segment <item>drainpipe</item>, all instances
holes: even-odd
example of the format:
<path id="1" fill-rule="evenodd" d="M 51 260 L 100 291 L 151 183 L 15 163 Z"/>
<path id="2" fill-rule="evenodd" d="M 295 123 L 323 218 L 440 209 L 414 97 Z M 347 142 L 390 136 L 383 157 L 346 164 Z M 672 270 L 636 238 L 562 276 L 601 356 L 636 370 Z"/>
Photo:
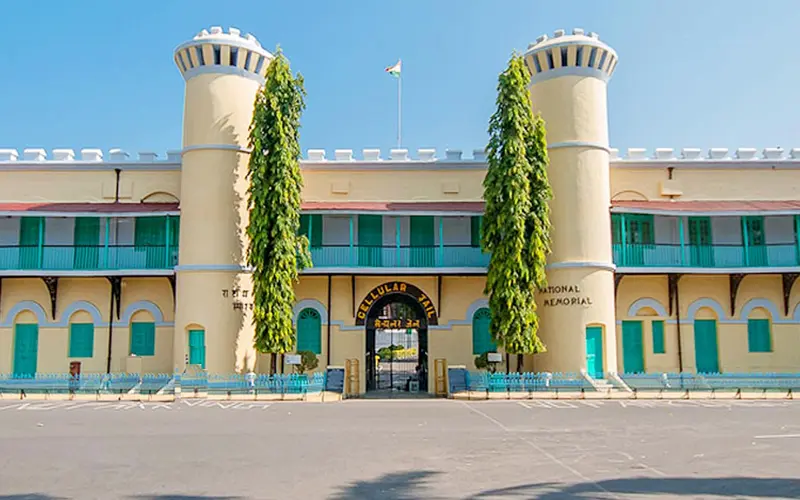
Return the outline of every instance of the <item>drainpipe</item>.
<path id="1" fill-rule="evenodd" d="M 114 169 L 116 177 L 115 192 L 115 198 L 114 203 L 119 203 L 120 193 L 120 187 L 121 171 L 122 171 L 119 167 Z"/>
<path id="2" fill-rule="evenodd" d="M 679 373 L 683 373 L 683 365 L 682 346 L 681 323 L 680 303 L 679 296 L 679 285 L 680 284 L 676 283 L 675 288 L 675 299 L 677 327 L 677 345 L 678 353 Z"/>
<path id="3" fill-rule="evenodd" d="M 111 287 L 109 310 L 108 340 L 107 361 L 107 373 L 111 373 L 112 355 L 113 327 L 114 317 L 114 284 L 109 280 Z M 115 194 L 114 203 L 119 203 L 120 193 L 121 168 L 115 168 Z M 108 247 L 110 224 L 108 223 L 109 218 L 107 218 L 105 239 L 106 243 L 106 254 L 107 266 L 109 265 L 108 258 Z M 117 222 L 115 218 L 114 223 L 116 230 Z"/>
<path id="4" fill-rule="evenodd" d="M 327 326 L 326 363 L 326 369 L 331 363 L 331 301 L 332 295 L 331 291 L 332 281 L 332 277 L 329 273 L 328 277 L 327 304 L 326 312 L 327 316 L 326 322 Z"/>

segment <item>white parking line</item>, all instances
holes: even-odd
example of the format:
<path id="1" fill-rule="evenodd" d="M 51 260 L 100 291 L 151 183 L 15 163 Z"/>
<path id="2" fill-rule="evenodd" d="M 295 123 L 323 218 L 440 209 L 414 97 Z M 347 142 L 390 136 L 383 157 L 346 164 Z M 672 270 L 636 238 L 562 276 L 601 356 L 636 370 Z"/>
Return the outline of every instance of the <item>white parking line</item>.
<path id="1" fill-rule="evenodd" d="M 796 438 L 800 438 L 800 434 L 784 434 L 780 435 L 767 435 L 755 436 L 754 439 L 781 439 Z"/>

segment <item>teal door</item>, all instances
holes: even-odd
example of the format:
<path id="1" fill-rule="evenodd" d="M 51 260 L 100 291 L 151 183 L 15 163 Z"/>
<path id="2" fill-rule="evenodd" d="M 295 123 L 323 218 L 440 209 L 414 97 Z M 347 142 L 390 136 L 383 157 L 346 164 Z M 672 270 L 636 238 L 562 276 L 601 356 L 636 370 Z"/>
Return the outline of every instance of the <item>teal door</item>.
<path id="1" fill-rule="evenodd" d="M 15 327 L 13 372 L 15 377 L 33 377 L 37 369 L 38 343 L 38 324 L 17 324 Z"/>
<path id="2" fill-rule="evenodd" d="M 434 216 L 410 216 L 410 247 L 411 245 L 410 264 L 411 267 L 435 267 L 435 249 L 434 226 Z"/>
<path id="3" fill-rule="evenodd" d="M 644 373 L 644 361 L 643 330 L 641 321 L 622 321 L 623 351 L 623 369 L 625 373 Z"/>
<path id="4" fill-rule="evenodd" d="M 100 219 L 96 217 L 79 217 L 75 219 L 74 234 L 74 251 L 73 268 L 77 270 L 80 269 L 97 269 L 99 260 Z"/>
<path id="5" fill-rule="evenodd" d="M 44 220 L 40 217 L 22 217 L 20 220 L 19 245 L 19 263 L 20 269 L 35 269 L 39 268 L 39 258 L 44 230 Z"/>
<path id="6" fill-rule="evenodd" d="M 206 368 L 205 363 L 205 331 L 201 329 L 199 330 L 189 330 L 189 364 L 195 365 L 199 365 L 204 369 Z"/>
<path id="7" fill-rule="evenodd" d="M 694 320 L 694 327 L 695 352 L 696 364 L 696 369 L 697 373 L 719 373 L 717 334 L 717 327 L 716 320 L 707 320 Z"/>
<path id="8" fill-rule="evenodd" d="M 603 338 L 602 327 L 596 326 L 591 326 L 586 328 L 586 349 L 587 371 L 589 375 L 595 378 L 602 378 L 604 373 L 603 364 Z"/>
<path id="9" fill-rule="evenodd" d="M 382 243 L 383 225 L 382 216 L 378 215 L 358 215 L 358 265 L 364 267 L 380 267 L 382 263 Z"/>
<path id="10" fill-rule="evenodd" d="M 765 239 L 764 216 L 748 216 L 743 218 L 743 243 L 747 249 L 747 265 L 752 266 L 768 266 L 767 248 Z"/>
<path id="11" fill-rule="evenodd" d="M 714 267 L 714 258 L 712 234 L 710 217 L 688 217 L 688 223 L 689 233 L 690 265 L 697 267 Z"/>

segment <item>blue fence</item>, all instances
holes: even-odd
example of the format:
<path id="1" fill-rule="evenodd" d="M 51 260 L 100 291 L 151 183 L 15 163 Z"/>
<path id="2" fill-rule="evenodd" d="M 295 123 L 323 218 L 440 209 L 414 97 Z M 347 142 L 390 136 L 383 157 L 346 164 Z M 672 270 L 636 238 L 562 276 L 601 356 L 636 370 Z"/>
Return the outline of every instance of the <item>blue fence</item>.
<path id="1" fill-rule="evenodd" d="M 20 376 L 0 374 L 0 393 L 24 394 L 124 394 L 128 393 L 149 394 L 174 394 L 173 376 L 169 374 L 133 374 L 117 373 L 115 374 L 82 374 L 78 376 L 73 376 L 69 374 L 36 374 L 32 376 Z"/>
<path id="2" fill-rule="evenodd" d="M 649 374 L 622 374 L 621 378 L 631 389 L 639 391 L 655 390 L 659 391 L 692 390 L 698 391 L 723 390 L 800 390 L 800 373 L 718 373 L 704 374 L 682 373 L 651 373 Z"/>
<path id="3" fill-rule="evenodd" d="M 593 386 L 583 377 L 579 374 L 571 373 L 490 373 L 485 371 L 471 372 L 465 370 L 451 369 L 449 373 L 450 385 L 450 393 L 469 391 L 496 393 L 507 392 L 563 391 L 595 390 Z"/>
<path id="4" fill-rule="evenodd" d="M 182 376 L 180 380 L 182 394 L 192 393 L 225 394 L 299 394 L 320 393 L 325 386 L 325 373 L 314 373 L 309 375 L 303 374 L 277 374 L 273 375 L 259 374 L 226 374 L 222 375 L 212 374 L 203 374 L 195 376 Z"/>

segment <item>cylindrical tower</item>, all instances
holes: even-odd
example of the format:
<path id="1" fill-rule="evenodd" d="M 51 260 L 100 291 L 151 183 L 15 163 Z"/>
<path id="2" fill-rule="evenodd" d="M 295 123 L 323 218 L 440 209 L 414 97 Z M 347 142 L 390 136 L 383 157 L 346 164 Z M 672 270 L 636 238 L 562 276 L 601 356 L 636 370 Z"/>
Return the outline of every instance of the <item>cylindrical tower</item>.
<path id="1" fill-rule="evenodd" d="M 191 342 L 193 363 L 203 361 L 210 372 L 229 372 L 253 367 L 254 361 L 250 276 L 243 272 L 247 246 L 246 229 L 248 221 L 246 176 L 249 157 L 247 146 L 255 96 L 264 81 L 266 70 L 273 56 L 251 35 L 241 36 L 239 30 L 232 28 L 226 33 L 220 27 L 213 27 L 208 31 L 204 30 L 175 50 L 175 61 L 186 82 L 184 111 L 180 206 L 181 215 L 179 263 L 176 269 L 176 311 L 174 341 L 175 368 L 181 370 L 189 359 Z"/>
<path id="2" fill-rule="evenodd" d="M 534 370 L 572 372 L 584 369 L 596 377 L 605 372 L 616 372 L 616 348 L 614 276 L 610 221 L 609 149 L 607 107 L 607 84 L 617 65 L 617 54 L 593 34 L 576 28 L 570 36 L 560 29 L 552 39 L 544 35 L 528 48 L 524 58 L 531 76 L 529 88 L 534 111 L 540 113 L 545 121 L 550 162 L 548 173 L 553 192 L 551 204 L 552 252 L 548 261 L 548 290 L 537 299 L 541 319 L 541 336 L 549 352 L 535 357 Z"/>

